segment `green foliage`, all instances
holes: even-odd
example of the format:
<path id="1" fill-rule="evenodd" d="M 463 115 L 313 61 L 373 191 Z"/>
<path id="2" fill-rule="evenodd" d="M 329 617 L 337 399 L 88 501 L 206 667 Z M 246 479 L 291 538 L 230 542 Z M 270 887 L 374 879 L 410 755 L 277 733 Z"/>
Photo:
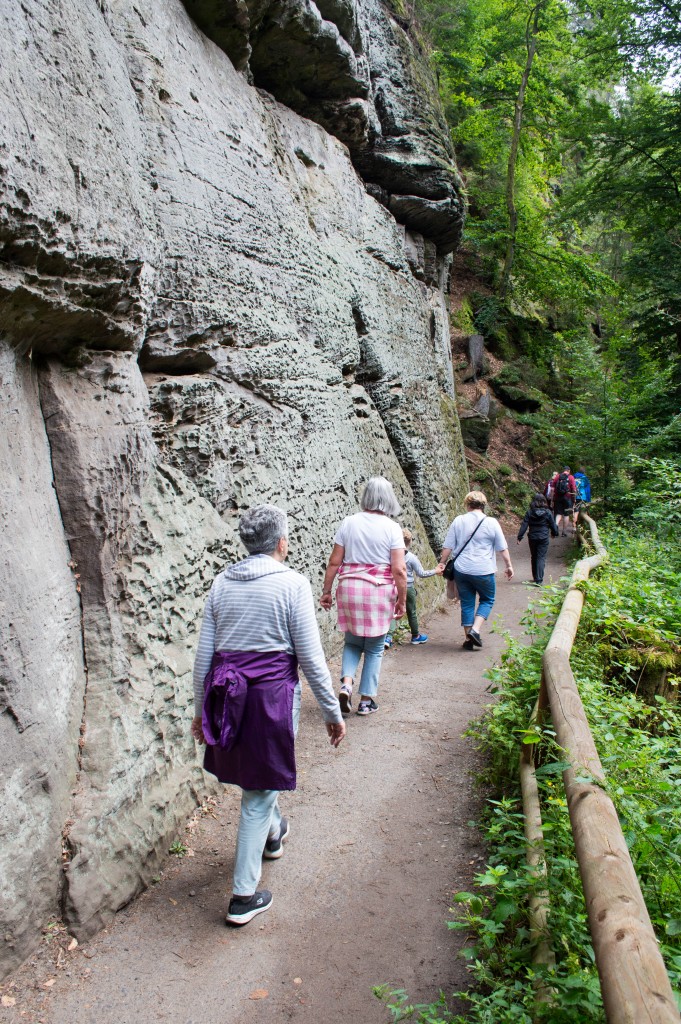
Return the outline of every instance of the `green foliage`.
<path id="1" fill-rule="evenodd" d="M 386 985 L 379 985 L 373 987 L 373 994 L 386 1005 L 390 1013 L 392 1021 L 396 1024 L 401 1021 L 410 1020 L 418 1021 L 422 1024 L 438 1024 L 447 1019 L 447 1006 L 445 996 L 441 993 L 437 1001 L 428 1005 L 411 1004 L 405 989 L 391 989 Z"/>
<path id="2" fill-rule="evenodd" d="M 644 893 L 675 987 L 681 984 L 681 952 L 674 923 L 681 917 L 681 862 L 679 769 L 676 754 L 681 715 L 676 706 L 658 698 L 647 704 L 636 693 L 643 660 L 673 658 L 679 665 L 681 625 L 681 553 L 677 547 L 658 542 L 651 555 L 650 536 L 632 536 L 613 528 L 604 535 L 611 561 L 586 584 L 587 600 L 571 661 L 582 697 Z M 537 1019 L 563 1021 L 572 999 L 581 1001 L 579 1020 L 602 1020 L 589 935 L 563 792 L 556 774 L 563 766 L 549 728 L 528 730 L 530 711 L 537 694 L 541 655 L 561 596 L 552 592 L 534 607 L 526 622 L 533 642 L 529 647 L 511 639 L 501 665 L 489 674 L 501 697 L 472 733 L 486 751 L 489 765 L 487 782 L 502 787 L 503 798 L 493 802 L 485 825 L 492 866 L 505 865 L 486 916 L 509 897 L 503 879 L 523 870 L 522 842 L 513 815 L 518 812 L 517 763 L 521 740 L 539 744 L 543 826 L 548 862 L 552 933 L 558 964 L 549 984 L 557 991 L 557 1006 L 544 1009 Z M 489 929 L 476 921 L 469 905 L 467 920 L 476 933 L 474 974 L 483 984 L 505 989 L 509 1003 L 518 1003 L 529 1011 L 530 967 L 513 939 L 500 950 L 489 952 Z M 523 996 L 516 989 L 519 975 L 527 979 Z M 479 885 L 489 885 L 488 872 L 477 879 Z M 471 1020 L 488 1020 L 475 1009 Z"/>
<path id="3" fill-rule="evenodd" d="M 464 299 L 460 307 L 456 312 L 452 314 L 451 321 L 452 326 L 463 334 L 471 334 L 476 333 L 476 327 L 474 321 L 474 315 L 469 300 Z"/>
<path id="4" fill-rule="evenodd" d="M 638 525 L 658 534 L 676 535 L 681 527 L 681 458 L 667 459 L 652 456 L 645 458 L 633 455 L 628 462 L 636 483 L 627 497 L 627 505 L 632 517 Z"/>
<path id="5" fill-rule="evenodd" d="M 582 246 L 572 227 L 566 232 L 561 221 L 549 218 L 564 171 L 565 142 L 559 128 L 592 84 L 577 57 L 577 43 L 571 29 L 571 8 L 560 0 L 467 0 L 421 0 L 417 8 L 433 39 L 435 63 L 459 162 L 465 174 L 471 209 L 463 245 L 478 259 L 488 280 L 498 284 L 500 267 L 511 236 L 515 246 L 512 282 L 513 308 L 533 312 L 533 302 L 563 317 L 583 316 L 587 308 L 611 290 L 611 281 L 598 267 L 598 257 Z M 514 163 L 511 151 L 516 119 L 520 116 L 520 146 Z M 508 189 L 511 176 L 517 225 L 509 223 Z M 528 27 L 532 23 L 536 50 L 528 73 Z M 501 323 L 508 308 L 499 298 L 494 324 Z M 484 315 L 476 326 L 484 334 L 492 326 Z M 521 82 L 527 73 L 527 87 L 521 99 Z"/>
<path id="6" fill-rule="evenodd" d="M 626 497 L 632 486 L 631 468 L 637 456 L 655 447 L 655 438 L 661 433 L 660 422 L 669 421 L 674 409 L 676 387 L 674 382 L 675 364 L 673 360 L 661 361 L 639 350 L 634 358 L 623 358 L 622 347 L 613 339 L 610 351 L 599 355 L 583 338 L 567 338 L 560 360 L 564 395 L 554 402 L 554 443 L 571 466 L 586 465 L 594 495 L 622 511 L 632 507 Z"/>
<path id="7" fill-rule="evenodd" d="M 529 484 L 522 480 L 511 480 L 506 484 L 505 491 L 510 508 L 512 512 L 519 516 L 523 516 L 535 492 L 535 488 Z"/>
<path id="8" fill-rule="evenodd" d="M 564 228 L 569 219 L 593 225 L 591 236 L 599 251 L 602 265 L 625 289 L 618 305 L 638 339 L 645 338 L 648 352 L 660 358 L 670 350 L 680 352 L 681 327 L 681 94 L 669 94 L 650 84 L 634 83 L 619 95 L 600 99 L 593 97 L 574 115 L 571 131 L 579 140 L 579 169 L 566 182 L 558 213 Z"/>
<path id="9" fill-rule="evenodd" d="M 175 840 L 171 845 L 168 852 L 172 855 L 179 857 L 182 857 L 186 855 L 188 851 L 188 847 L 180 840 Z"/>
<path id="10" fill-rule="evenodd" d="M 510 511 L 519 516 L 523 516 L 534 493 L 534 488 L 523 480 L 515 477 L 513 469 L 505 463 L 497 464 L 490 462 L 486 464 L 479 464 L 471 469 L 471 484 L 475 487 L 484 490 L 489 501 L 491 514 L 499 515 Z"/>
<path id="11" fill-rule="evenodd" d="M 616 74 L 637 79 L 643 76 L 659 81 L 670 73 L 678 73 L 681 68 L 681 8 L 676 0 L 613 0 L 595 5 L 589 0 L 577 0 L 576 9 L 579 14 L 579 33 L 584 53 L 590 56 L 595 68 L 608 78 Z"/>
<path id="12" fill-rule="evenodd" d="M 456 894 L 452 928 L 468 937 L 464 951 L 475 986 L 470 992 L 453 994 L 470 1005 L 465 1016 L 447 1010 L 444 998 L 428 1006 L 412 1006 L 404 993 L 380 993 L 392 1006 L 393 1019 L 446 1024 L 487 1024 L 603 1022 L 605 1018 L 561 774 L 566 764 L 549 722 L 529 724 L 541 673 L 541 657 L 564 595 L 559 588 L 547 589 L 525 615 L 526 641 L 509 638 L 500 664 L 488 672 L 497 700 L 468 732 L 485 753 L 484 784 L 494 790 L 481 825 L 488 845 L 488 860 L 472 891 Z M 642 701 L 638 686 L 642 655 L 679 658 L 681 627 L 681 548 L 658 538 L 652 546 L 650 534 L 631 534 L 612 524 L 601 530 L 610 558 L 584 585 L 587 597 L 571 661 L 595 741 L 674 989 L 681 990 L 681 766 L 678 762 L 678 738 L 681 727 L 681 706 L 657 696 Z M 542 827 L 548 875 L 540 884 L 527 868 L 518 772 L 522 743 L 534 744 L 542 811 Z M 549 928 L 557 965 L 552 969 L 533 965 L 527 918 L 528 901 L 539 885 L 548 891 L 550 905 Z M 664 499 L 664 490 L 653 483 L 657 469 L 639 483 L 648 487 L 652 504 Z M 537 985 L 550 989 L 552 999 L 537 1003 Z"/>
<path id="13" fill-rule="evenodd" d="M 657 676 L 661 681 L 664 672 L 681 675 L 681 553 L 677 544 L 664 540 L 649 529 L 646 533 L 632 534 L 612 524 L 607 533 L 611 559 L 608 568 L 582 585 L 587 595 L 582 627 L 596 647 L 603 676 L 606 680 L 612 678 L 638 693 L 645 688 L 646 678 Z M 654 491 L 648 477 L 649 499 L 646 511 L 648 516 L 660 515 L 659 491 Z"/>
<path id="14" fill-rule="evenodd" d="M 659 457 L 671 456 L 681 451 L 681 415 L 676 415 L 668 422 L 652 431 L 640 446 L 640 450 L 650 455 L 655 454 Z"/>
<path id="15" fill-rule="evenodd" d="M 508 361 L 522 353 L 548 369 L 551 393 L 566 403 L 558 416 L 555 449 L 571 462 L 585 461 L 600 494 L 617 503 L 629 489 L 621 465 L 651 442 L 654 456 L 673 454 L 681 441 L 681 91 L 662 76 L 681 70 L 681 10 L 677 0 L 608 0 L 595 6 L 588 0 L 568 4 L 554 0 L 419 0 L 418 10 L 431 38 L 443 99 L 468 193 L 470 210 L 464 242 L 471 263 L 498 294 L 471 296 L 474 328 L 486 337 L 491 350 Z M 517 225 L 512 223 L 508 190 L 514 130 L 520 123 L 520 143 L 512 182 Z M 500 287 L 500 272 L 511 238 L 515 249 L 509 295 Z M 536 48 L 528 75 L 528 40 L 534 25 Z M 522 318 L 535 321 L 526 332 L 514 330 Z M 528 85 L 520 107 L 522 77 Z"/>
<path id="16" fill-rule="evenodd" d="M 496 328 L 503 328 L 508 319 L 508 314 L 503 303 L 495 296 L 484 296 L 474 293 L 470 296 L 474 314 L 474 324 L 476 331 L 486 336 Z"/>

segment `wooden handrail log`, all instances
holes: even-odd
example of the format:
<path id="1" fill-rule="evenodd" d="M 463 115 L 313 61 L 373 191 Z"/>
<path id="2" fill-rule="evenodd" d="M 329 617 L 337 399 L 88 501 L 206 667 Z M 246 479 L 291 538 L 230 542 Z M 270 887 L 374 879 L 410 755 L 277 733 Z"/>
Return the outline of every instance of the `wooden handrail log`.
<path id="1" fill-rule="evenodd" d="M 605 776 L 570 665 L 569 656 L 563 649 L 548 646 L 543 656 L 543 668 L 548 694 L 552 721 L 558 742 L 565 752 L 574 769 L 581 777 L 587 776 L 601 783 L 605 783 Z"/>
<path id="2" fill-rule="evenodd" d="M 604 1007 L 609 1024 L 664 1024 L 680 1021 L 671 987 L 614 805 L 605 792 L 595 784 L 580 784 L 574 781 L 566 788 L 572 829 L 589 919 L 590 930 L 600 979 Z"/>
<path id="3" fill-rule="evenodd" d="M 582 513 L 580 517 L 588 524 L 597 554 L 581 560 L 576 564 L 562 609 L 543 657 L 543 671 L 557 740 L 571 766 L 563 773 L 569 811 L 607 1019 L 610 1024 L 666 1024 L 680 1020 L 668 977 L 612 800 L 599 784 L 606 781 L 569 661 L 584 601 L 583 593 L 575 588 L 607 555 L 598 535 L 596 524 Z"/>

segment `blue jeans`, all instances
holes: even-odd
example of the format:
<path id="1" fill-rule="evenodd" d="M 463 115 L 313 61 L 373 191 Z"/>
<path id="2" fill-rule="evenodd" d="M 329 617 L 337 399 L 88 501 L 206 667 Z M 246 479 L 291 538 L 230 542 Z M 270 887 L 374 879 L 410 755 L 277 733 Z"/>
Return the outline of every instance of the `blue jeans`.
<path id="1" fill-rule="evenodd" d="M 476 614 L 487 619 L 493 607 L 496 588 L 495 574 L 477 575 L 462 572 L 455 568 L 455 577 L 461 604 L 461 624 L 465 627 L 472 627 Z M 475 606 L 477 597 L 479 602 L 476 610 Z"/>
<path id="2" fill-rule="evenodd" d="M 386 633 L 376 637 L 361 637 L 346 631 L 342 658 L 341 677 L 354 677 L 363 654 L 364 658 L 359 688 L 359 692 L 362 696 L 374 697 L 377 693 Z"/>
<path id="3" fill-rule="evenodd" d="M 260 879 L 263 851 L 268 837 L 276 838 L 279 836 L 282 818 L 278 802 L 278 790 L 242 790 L 241 811 L 237 840 L 233 881 L 233 894 L 241 896 L 250 896 L 254 894 Z M 301 698 L 301 686 L 299 682 L 295 688 L 292 712 L 294 735 L 297 735 L 300 714 Z"/>

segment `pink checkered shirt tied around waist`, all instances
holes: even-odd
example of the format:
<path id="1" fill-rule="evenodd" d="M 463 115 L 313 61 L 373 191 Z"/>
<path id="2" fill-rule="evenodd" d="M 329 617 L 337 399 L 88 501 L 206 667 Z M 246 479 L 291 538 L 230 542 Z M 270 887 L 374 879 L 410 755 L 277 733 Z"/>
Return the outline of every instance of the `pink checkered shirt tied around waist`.
<path id="1" fill-rule="evenodd" d="M 336 596 L 339 630 L 350 632 L 357 636 L 372 637 L 386 634 L 393 616 L 397 594 L 390 565 L 373 565 L 350 563 L 343 563 L 339 569 Z"/>

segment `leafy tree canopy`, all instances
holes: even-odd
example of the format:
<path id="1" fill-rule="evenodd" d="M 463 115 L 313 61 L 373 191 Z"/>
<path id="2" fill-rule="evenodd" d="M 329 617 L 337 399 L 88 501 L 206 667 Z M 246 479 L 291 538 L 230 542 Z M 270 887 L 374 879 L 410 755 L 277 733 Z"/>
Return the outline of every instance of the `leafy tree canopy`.
<path id="1" fill-rule="evenodd" d="M 463 246 L 496 296 L 495 314 L 498 325 L 519 317 L 546 325 L 525 352 L 551 368 L 557 396 L 564 402 L 555 425 L 556 444 L 569 445 L 570 434 L 582 436 L 582 451 L 590 451 L 606 492 L 618 493 L 617 475 L 633 452 L 665 455 L 678 443 L 681 388 L 681 92 L 675 83 L 681 74 L 681 0 L 418 0 L 421 17 L 431 38 L 444 103 L 469 196 L 470 215 Z"/>

